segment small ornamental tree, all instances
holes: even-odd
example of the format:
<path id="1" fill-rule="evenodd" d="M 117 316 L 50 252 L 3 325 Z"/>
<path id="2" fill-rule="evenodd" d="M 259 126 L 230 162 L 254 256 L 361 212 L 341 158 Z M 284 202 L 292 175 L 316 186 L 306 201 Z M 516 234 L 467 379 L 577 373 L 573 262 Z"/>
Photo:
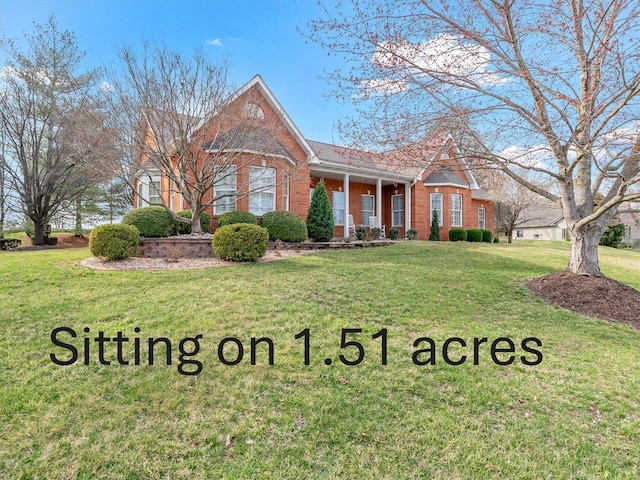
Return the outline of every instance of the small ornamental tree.
<path id="1" fill-rule="evenodd" d="M 616 225 L 607 227 L 604 233 L 601 237 L 599 243 L 600 245 L 616 248 L 621 244 L 625 229 L 625 224 L 618 224 Z"/>
<path id="2" fill-rule="evenodd" d="M 439 219 L 437 210 L 434 210 L 433 213 L 430 232 L 429 240 L 432 241 L 440 241 Z"/>
<path id="3" fill-rule="evenodd" d="M 333 237 L 334 225 L 332 208 L 323 182 L 320 182 L 316 187 L 312 197 L 307 219 L 307 226 L 308 236 L 314 241 L 321 242 L 330 241 Z"/>

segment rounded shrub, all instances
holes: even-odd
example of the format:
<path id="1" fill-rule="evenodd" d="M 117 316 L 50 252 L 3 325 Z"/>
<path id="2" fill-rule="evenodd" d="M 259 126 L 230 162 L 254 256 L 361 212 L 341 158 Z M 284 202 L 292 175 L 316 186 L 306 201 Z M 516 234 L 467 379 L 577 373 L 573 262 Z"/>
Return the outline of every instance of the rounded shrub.
<path id="1" fill-rule="evenodd" d="M 250 212 L 244 211 L 230 211 L 232 212 L 227 212 L 219 216 L 218 219 L 217 226 L 220 227 L 234 224 L 238 224 L 242 223 L 251 224 L 257 225 L 258 221 L 256 216 Z"/>
<path id="2" fill-rule="evenodd" d="M 122 224 L 109 224 L 96 227 L 92 230 L 89 236 L 89 248 L 92 254 L 97 257 L 105 257 L 109 260 L 117 260 L 127 258 L 136 254 L 139 240 L 139 233 L 136 227 L 132 225 Z"/>
<path id="3" fill-rule="evenodd" d="M 490 243 L 492 242 L 492 238 L 493 236 L 491 231 L 486 229 L 483 229 L 482 232 L 482 242 Z"/>
<path id="4" fill-rule="evenodd" d="M 191 233 L 191 225 L 187 223 L 181 222 L 174 219 L 174 231 L 176 235 L 182 235 Z M 200 215 L 200 226 L 202 232 L 209 232 L 210 215 L 203 211 Z M 179 217 L 191 219 L 192 217 L 192 210 L 185 210 L 177 213 Z"/>
<path id="5" fill-rule="evenodd" d="M 452 241 L 463 241 L 467 240 L 467 231 L 461 228 L 451 228 L 448 233 L 449 240 Z"/>
<path id="6" fill-rule="evenodd" d="M 409 240 L 414 240 L 417 238 L 418 232 L 416 229 L 409 229 L 408 231 L 407 229 L 406 238 Z"/>
<path id="7" fill-rule="evenodd" d="M 257 225 L 242 223 L 238 223 L 217 228 L 213 237 L 212 244 L 215 254 L 224 260 L 235 261 L 250 261 L 254 262 L 264 255 L 267 250 L 267 245 L 269 234 L 267 230 Z"/>
<path id="8" fill-rule="evenodd" d="M 497 236 L 493 239 L 493 243 L 500 243 L 500 241 L 498 237 Z"/>
<path id="9" fill-rule="evenodd" d="M 166 237 L 171 235 L 174 230 L 174 220 L 172 214 L 163 207 L 159 206 L 149 206 L 136 209 L 126 213 L 122 219 L 122 223 L 136 227 L 140 235 L 146 237 Z"/>
<path id="10" fill-rule="evenodd" d="M 482 242 L 483 235 L 482 230 L 478 229 L 468 229 L 467 231 L 466 229 L 467 235 L 467 236 L 466 240 L 470 242 Z"/>
<path id="11" fill-rule="evenodd" d="M 389 239 L 392 240 L 397 240 L 399 236 L 399 229 L 395 228 L 391 228 L 389 231 Z"/>
<path id="12" fill-rule="evenodd" d="M 307 239 L 307 229 L 305 221 L 293 212 L 283 211 L 273 211 L 264 214 L 261 218 L 261 226 L 269 231 L 269 240 L 273 241 L 278 240 L 285 242 L 301 242 Z"/>

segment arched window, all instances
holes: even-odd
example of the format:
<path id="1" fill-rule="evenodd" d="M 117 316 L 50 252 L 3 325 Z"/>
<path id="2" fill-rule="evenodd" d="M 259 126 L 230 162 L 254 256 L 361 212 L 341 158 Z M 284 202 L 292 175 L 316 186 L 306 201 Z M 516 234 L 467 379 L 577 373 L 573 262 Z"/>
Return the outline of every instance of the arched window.
<path id="1" fill-rule="evenodd" d="M 265 119 L 264 110 L 258 105 L 254 103 L 247 103 L 244 108 L 243 115 L 247 118 Z"/>

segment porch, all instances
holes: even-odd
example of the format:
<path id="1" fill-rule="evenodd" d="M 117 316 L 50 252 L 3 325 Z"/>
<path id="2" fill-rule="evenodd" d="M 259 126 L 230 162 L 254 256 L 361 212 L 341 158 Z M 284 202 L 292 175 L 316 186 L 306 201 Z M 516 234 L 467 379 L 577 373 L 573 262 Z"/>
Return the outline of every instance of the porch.
<path id="1" fill-rule="evenodd" d="M 412 228 L 411 219 L 411 201 L 412 181 L 406 177 L 376 174 L 364 175 L 361 170 L 357 173 L 353 173 L 336 168 L 331 169 L 326 167 L 311 169 L 310 188 L 310 197 L 312 196 L 316 186 L 320 181 L 324 182 L 333 211 L 334 223 L 334 238 L 354 236 L 353 230 L 349 231 L 349 216 L 353 217 L 354 226 L 364 225 L 380 228 L 384 225 L 387 237 L 391 228 L 399 229 L 399 238 L 403 238 L 408 230 Z"/>

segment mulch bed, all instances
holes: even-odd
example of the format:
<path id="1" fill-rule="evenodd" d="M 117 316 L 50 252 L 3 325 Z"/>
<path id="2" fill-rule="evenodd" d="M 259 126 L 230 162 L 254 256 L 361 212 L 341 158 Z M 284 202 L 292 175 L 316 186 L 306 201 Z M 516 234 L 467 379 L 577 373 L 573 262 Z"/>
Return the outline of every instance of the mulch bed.
<path id="1" fill-rule="evenodd" d="M 57 248 L 55 249 L 66 248 L 82 248 L 88 246 L 88 235 L 84 235 L 80 237 L 76 237 L 73 233 L 68 234 L 54 234 L 58 239 L 58 240 L 55 246 L 43 245 L 37 246 L 29 245 L 30 241 L 28 237 L 22 237 L 22 245 L 13 251 L 38 250 L 43 250 Z"/>
<path id="2" fill-rule="evenodd" d="M 583 276 L 564 271 L 543 277 L 530 280 L 527 285 L 531 293 L 550 303 L 587 316 L 594 317 L 617 323 L 629 325 L 640 330 L 640 291 L 619 282 L 605 277 Z"/>

